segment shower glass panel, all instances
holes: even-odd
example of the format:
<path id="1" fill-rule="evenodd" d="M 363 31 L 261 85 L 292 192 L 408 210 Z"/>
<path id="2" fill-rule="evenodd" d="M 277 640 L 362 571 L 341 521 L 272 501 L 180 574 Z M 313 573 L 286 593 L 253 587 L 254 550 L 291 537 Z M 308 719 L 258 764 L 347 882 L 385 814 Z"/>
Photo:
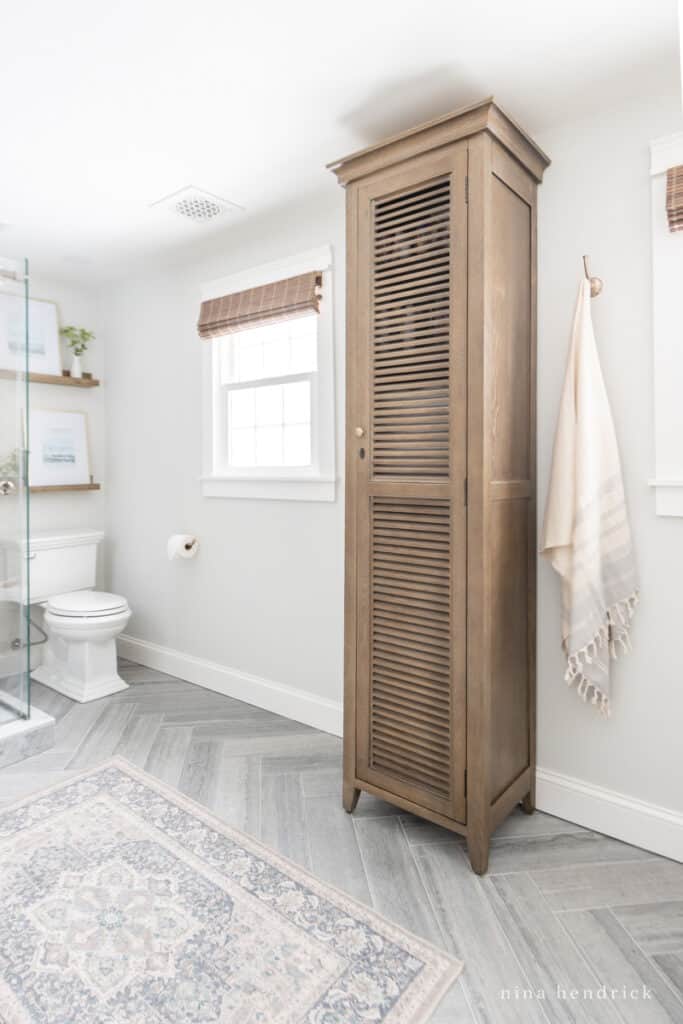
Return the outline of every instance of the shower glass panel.
<path id="1" fill-rule="evenodd" d="M 30 677 L 29 514 L 29 499 L 26 452 L 28 447 L 29 347 L 28 263 L 23 260 L 0 259 L 0 735 L 3 723 L 30 716 Z"/>

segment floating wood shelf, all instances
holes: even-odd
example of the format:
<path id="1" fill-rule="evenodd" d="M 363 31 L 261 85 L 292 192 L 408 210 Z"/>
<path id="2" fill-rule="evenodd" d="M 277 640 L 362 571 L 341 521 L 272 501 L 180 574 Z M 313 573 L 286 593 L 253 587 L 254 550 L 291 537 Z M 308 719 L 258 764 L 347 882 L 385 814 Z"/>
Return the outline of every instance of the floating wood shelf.
<path id="1" fill-rule="evenodd" d="M 90 483 L 86 484 L 56 485 L 34 486 L 30 486 L 28 490 L 32 493 L 57 492 L 84 491 L 91 491 L 100 490 L 102 486 L 98 483 Z"/>
<path id="2" fill-rule="evenodd" d="M 28 381 L 31 383 L 40 383 L 83 388 L 92 388 L 100 385 L 100 380 L 95 378 L 75 378 L 70 376 L 36 373 L 28 373 Z M 10 370 L 0 369 L 0 378 L 12 380 L 15 379 L 23 379 L 24 375 L 16 373 Z"/>

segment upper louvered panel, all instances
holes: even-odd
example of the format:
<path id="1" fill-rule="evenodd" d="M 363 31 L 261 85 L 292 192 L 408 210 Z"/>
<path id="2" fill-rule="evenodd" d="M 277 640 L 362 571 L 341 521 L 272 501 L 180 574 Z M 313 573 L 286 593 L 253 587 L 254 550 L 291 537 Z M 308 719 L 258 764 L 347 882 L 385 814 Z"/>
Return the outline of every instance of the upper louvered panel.
<path id="1" fill-rule="evenodd" d="M 450 353 L 451 195 L 450 176 L 374 201 L 372 308 L 372 463 L 374 476 L 406 478 L 447 477 L 449 473 L 449 365 Z"/>
<path id="2" fill-rule="evenodd" d="M 371 504 L 370 590 L 371 594 L 370 646 L 371 650 L 369 723 L 370 727 L 370 766 L 378 771 L 409 782 L 447 800 L 451 790 L 450 579 L 450 526 L 449 501 L 424 499 L 416 500 L 374 497 Z"/>

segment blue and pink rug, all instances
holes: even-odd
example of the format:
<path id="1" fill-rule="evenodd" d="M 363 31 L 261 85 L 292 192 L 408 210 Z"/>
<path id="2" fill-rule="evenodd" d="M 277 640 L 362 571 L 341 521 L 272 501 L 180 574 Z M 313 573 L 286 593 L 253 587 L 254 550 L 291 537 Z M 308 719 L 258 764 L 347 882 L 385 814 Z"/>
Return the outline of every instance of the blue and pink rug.
<path id="1" fill-rule="evenodd" d="M 206 812 L 203 808 L 119 758 L 0 812 L 0 1020 L 5 1024 L 345 1024 L 419 1024 L 426 1021 L 463 966 L 444 953 L 399 928 Z"/>

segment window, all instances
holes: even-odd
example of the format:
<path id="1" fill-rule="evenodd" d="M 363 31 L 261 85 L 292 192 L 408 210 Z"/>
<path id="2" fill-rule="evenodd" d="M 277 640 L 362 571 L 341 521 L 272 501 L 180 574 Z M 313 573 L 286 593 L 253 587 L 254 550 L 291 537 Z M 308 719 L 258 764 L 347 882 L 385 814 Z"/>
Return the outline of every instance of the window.
<path id="1" fill-rule="evenodd" d="M 312 463 L 312 391 L 317 373 L 317 313 L 300 318 L 256 327 L 220 339 L 220 377 L 224 422 L 222 461 L 225 468 L 311 467 Z"/>
<path id="2" fill-rule="evenodd" d="M 293 319 L 276 320 L 251 326 L 202 342 L 208 352 L 206 377 L 210 411 L 205 428 L 205 474 L 201 482 L 205 497 L 258 497 L 287 499 L 334 500 L 334 404 L 330 262 L 328 249 L 324 260 L 318 251 L 307 259 L 322 263 L 323 297 L 319 312 L 308 312 Z M 297 273 L 302 264 L 302 259 L 263 269 L 261 281 L 257 270 L 247 277 L 224 280 L 205 287 L 207 299 L 218 293 L 226 295 L 246 287 L 259 287 L 269 281 Z"/>
<path id="3" fill-rule="evenodd" d="M 653 274 L 652 283 L 654 398 L 655 475 L 650 483 L 655 489 L 655 506 L 657 515 L 683 517 L 683 406 L 680 395 L 680 382 L 683 377 L 683 355 L 680 302 L 681 282 L 683 278 L 683 229 L 683 133 L 655 140 L 651 144 L 651 221 Z"/>

